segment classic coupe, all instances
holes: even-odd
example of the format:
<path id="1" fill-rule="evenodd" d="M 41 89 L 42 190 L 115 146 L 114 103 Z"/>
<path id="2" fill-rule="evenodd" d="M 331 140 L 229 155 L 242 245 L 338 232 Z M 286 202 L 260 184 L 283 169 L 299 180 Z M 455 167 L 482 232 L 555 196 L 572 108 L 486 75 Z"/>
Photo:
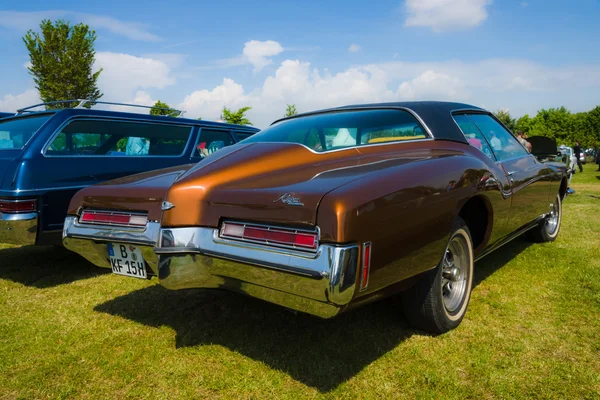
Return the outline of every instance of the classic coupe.
<path id="1" fill-rule="evenodd" d="M 62 229 L 71 197 L 81 188 L 100 182 L 141 172 L 184 164 L 197 163 L 210 153 L 222 147 L 232 144 L 257 132 L 256 128 L 189 119 L 110 110 L 89 109 L 90 105 L 84 100 L 69 100 L 35 105 L 19 110 L 15 116 L 0 119 L 0 242 L 21 245 L 62 245 Z M 128 105 L 95 101 L 93 106 L 104 104 L 113 107 L 124 107 Z M 52 110 L 34 111 L 41 107 L 52 107 Z M 141 108 L 147 113 L 149 107 L 135 106 L 137 110 Z M 163 110 L 172 113 L 177 110 Z M 63 108 L 72 105 L 76 108 Z"/>
<path id="2" fill-rule="evenodd" d="M 99 266 L 111 268 L 114 273 L 143 279 L 155 274 L 159 283 L 168 289 L 217 288 L 244 293 L 288 308 L 326 318 L 390 295 L 400 294 L 407 319 L 415 327 L 440 334 L 457 327 L 465 315 L 473 283 L 474 262 L 526 231 L 534 240 L 548 242 L 556 239 L 561 225 L 561 202 L 568 188 L 564 164 L 539 162 L 490 112 L 467 104 L 439 102 L 407 102 L 348 106 L 313 112 L 279 120 L 263 131 L 207 157 L 202 163 L 132 176 L 89 187 L 78 192 L 71 201 L 63 232 L 64 245 Z"/>

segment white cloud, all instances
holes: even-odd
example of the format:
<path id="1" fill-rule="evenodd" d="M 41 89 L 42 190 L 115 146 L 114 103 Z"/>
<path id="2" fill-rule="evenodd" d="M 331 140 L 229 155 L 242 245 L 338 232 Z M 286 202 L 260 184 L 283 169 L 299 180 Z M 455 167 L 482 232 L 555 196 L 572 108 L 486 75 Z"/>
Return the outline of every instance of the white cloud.
<path id="1" fill-rule="evenodd" d="M 254 68 L 254 73 L 258 72 L 268 65 L 272 64 L 272 57 L 279 54 L 284 51 L 283 46 L 278 42 L 271 40 L 263 41 L 251 40 L 245 43 L 244 48 L 241 55 L 234 57 L 225 59 L 217 60 L 213 66 L 202 66 L 197 69 L 203 69 L 226 68 L 241 66 L 251 64 Z"/>
<path id="2" fill-rule="evenodd" d="M 359 52 L 361 50 L 361 46 L 357 44 L 353 43 L 349 46 L 348 51 L 348 52 L 355 53 Z"/>
<path id="3" fill-rule="evenodd" d="M 195 118 L 202 117 L 203 119 L 214 120 L 219 119 L 223 105 L 232 108 L 238 108 L 244 105 L 249 101 L 248 97 L 244 92 L 242 85 L 235 83 L 232 79 L 224 78 L 222 84 L 211 90 L 197 90 L 186 96 L 179 107 L 186 112 L 187 117 Z"/>
<path id="4" fill-rule="evenodd" d="M 279 54 L 285 50 L 278 42 L 272 40 L 262 41 L 252 40 L 247 42 L 246 42 L 243 50 L 243 54 L 250 64 L 252 64 L 256 73 L 261 70 L 266 66 L 272 63 L 271 57 Z"/>
<path id="5" fill-rule="evenodd" d="M 427 70 L 412 80 L 408 80 L 401 83 L 397 92 L 398 98 L 404 100 L 414 100 L 418 99 L 464 101 L 468 98 L 464 85 L 458 77 L 449 75 L 444 73 L 439 73 L 432 70 Z"/>
<path id="6" fill-rule="evenodd" d="M 534 113 L 538 108 L 564 105 L 576 111 L 590 109 L 596 105 L 597 93 L 600 89 L 600 65 L 550 67 L 519 59 L 491 59 L 474 62 L 449 61 L 421 63 L 396 61 L 352 67 L 336 73 L 313 68 L 310 63 L 297 60 L 284 60 L 276 70 L 252 91 L 246 91 L 242 85 L 231 79 L 224 79 L 223 83 L 212 89 L 196 90 L 185 98 L 180 107 L 188 111 L 188 116 L 201 116 L 206 119 L 217 120 L 223 106 L 233 108 L 252 106 L 247 116 L 256 126 L 264 128 L 283 115 L 286 104 L 295 104 L 300 112 L 348 104 L 416 100 L 441 100 L 465 102 L 494 109 L 509 106 L 516 116 L 526 113 Z"/>
<path id="7" fill-rule="evenodd" d="M 29 89 L 24 92 L 20 94 L 16 95 L 12 95 L 8 94 L 3 97 L 0 101 L 0 111 L 11 112 L 15 111 L 20 108 L 37 104 L 41 102 L 38 93 L 36 89 Z"/>
<path id="8" fill-rule="evenodd" d="M 173 85 L 176 81 L 171 72 L 171 68 L 164 62 L 156 59 L 144 57 L 138 57 L 128 54 L 105 52 L 100 52 L 96 54 L 95 71 L 99 68 L 103 69 L 98 81 L 98 86 L 104 93 L 103 100 L 109 101 L 122 102 L 133 97 L 137 90 L 153 88 L 162 89 L 168 86 Z"/>
<path id="9" fill-rule="evenodd" d="M 93 29 L 104 29 L 116 34 L 133 40 L 146 41 L 158 41 L 161 39 L 147 30 L 145 25 L 135 22 L 123 21 L 107 16 L 75 12 L 64 10 L 47 10 L 45 11 L 22 12 L 16 11 L 0 11 L 0 27 L 22 31 L 38 27 L 40 22 L 44 19 L 49 19 L 54 20 L 60 18 L 70 19 L 80 21 L 89 25 Z"/>
<path id="10" fill-rule="evenodd" d="M 431 28 L 434 32 L 439 32 L 468 29 L 479 25 L 488 18 L 487 8 L 492 2 L 492 0 L 405 0 L 405 8 L 408 16 L 405 22 L 405 26 L 427 27 Z"/>

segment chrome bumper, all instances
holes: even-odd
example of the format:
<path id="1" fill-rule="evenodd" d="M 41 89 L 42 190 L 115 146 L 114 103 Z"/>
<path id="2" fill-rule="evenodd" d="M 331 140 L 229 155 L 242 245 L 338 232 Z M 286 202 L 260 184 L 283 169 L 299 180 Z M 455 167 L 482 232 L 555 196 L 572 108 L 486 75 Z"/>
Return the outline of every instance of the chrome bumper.
<path id="1" fill-rule="evenodd" d="M 38 219 L 38 215 L 35 211 L 30 213 L 12 214 L 4 213 L 0 213 L 0 243 L 6 243 L 20 245 L 32 245 L 36 242 Z"/>
<path id="2" fill-rule="evenodd" d="M 67 217 L 63 234 L 63 242 L 66 247 L 80 254 L 96 265 L 110 268 L 105 241 L 141 244 L 143 256 L 157 275 L 161 285 L 169 289 L 200 288 L 217 288 L 239 292 L 296 310 L 324 317 L 331 317 L 341 312 L 354 296 L 358 273 L 358 245 L 338 246 L 322 244 L 315 253 L 298 252 L 221 239 L 216 228 L 191 228 L 159 229 L 158 223 L 149 223 L 147 228 L 136 233 L 130 229 L 93 227 L 78 225 L 74 217 Z M 151 249 L 149 241 L 154 239 L 155 248 Z"/>

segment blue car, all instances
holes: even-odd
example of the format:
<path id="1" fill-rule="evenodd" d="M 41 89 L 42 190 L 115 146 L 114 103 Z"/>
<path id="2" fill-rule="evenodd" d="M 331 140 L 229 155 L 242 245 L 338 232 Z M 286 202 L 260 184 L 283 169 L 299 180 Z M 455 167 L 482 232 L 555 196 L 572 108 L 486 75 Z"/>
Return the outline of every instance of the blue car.
<path id="1" fill-rule="evenodd" d="M 0 112 L 0 119 L 11 116 L 14 116 L 15 115 L 14 111 L 13 113 L 4 112 Z"/>
<path id="2" fill-rule="evenodd" d="M 21 245 L 61 245 L 62 229 L 70 199 L 81 188 L 108 180 L 151 170 L 199 162 L 207 155 L 225 146 L 231 145 L 256 133 L 258 129 L 251 127 L 175 117 L 91 109 L 82 107 L 41 111 L 19 110 L 17 115 L 0 119 L 0 242 Z"/>

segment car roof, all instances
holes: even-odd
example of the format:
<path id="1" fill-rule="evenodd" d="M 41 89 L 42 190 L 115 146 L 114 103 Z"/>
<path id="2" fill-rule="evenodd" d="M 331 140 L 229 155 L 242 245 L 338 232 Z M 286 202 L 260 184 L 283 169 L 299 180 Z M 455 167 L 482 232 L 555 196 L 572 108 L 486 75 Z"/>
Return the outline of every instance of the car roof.
<path id="1" fill-rule="evenodd" d="M 238 131 L 256 132 L 260 130 L 252 126 L 237 125 L 205 120 L 199 120 L 188 118 L 164 116 L 165 115 L 154 115 L 116 111 L 100 110 L 81 108 L 70 108 L 66 109 L 46 110 L 39 111 L 25 112 L 8 118 L 33 116 L 36 115 L 59 114 L 64 114 L 65 118 L 72 116 L 81 115 L 104 117 L 117 117 L 158 122 L 164 122 L 184 124 L 199 125 L 207 127 L 234 129 Z"/>
<path id="2" fill-rule="evenodd" d="M 452 117 L 452 113 L 456 111 L 465 111 L 482 112 L 489 113 L 485 109 L 465 103 L 437 101 L 413 101 L 409 102 L 395 102 L 364 104 L 349 105 L 304 113 L 291 117 L 283 118 L 275 121 L 273 124 L 285 120 L 311 115 L 349 110 L 374 109 L 396 108 L 401 109 L 407 109 L 417 115 L 430 130 L 435 139 L 449 140 L 467 143 L 466 139 L 458 126 Z"/>

